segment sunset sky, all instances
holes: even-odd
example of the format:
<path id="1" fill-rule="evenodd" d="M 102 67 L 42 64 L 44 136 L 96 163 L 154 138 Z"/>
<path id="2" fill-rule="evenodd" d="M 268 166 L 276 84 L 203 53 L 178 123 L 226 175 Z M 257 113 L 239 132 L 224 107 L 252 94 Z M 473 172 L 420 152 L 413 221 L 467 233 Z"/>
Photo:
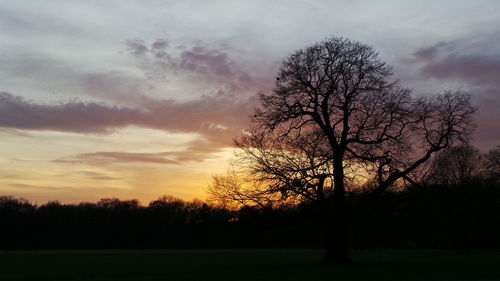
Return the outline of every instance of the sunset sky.
<path id="1" fill-rule="evenodd" d="M 144 205 L 165 193 L 185 199 L 202 198 L 212 174 L 223 172 L 232 154 L 231 142 L 248 124 L 248 118 L 256 103 L 256 92 L 269 92 L 282 59 L 293 51 L 333 35 L 346 37 L 374 46 L 380 53 L 381 58 L 394 67 L 394 79 L 398 79 L 416 95 L 438 93 L 450 88 L 470 93 L 479 109 L 473 143 L 484 152 L 500 144 L 500 1 L 233 1 L 142 1 L 138 0 L 32 1 L 0 1 L 0 195 L 12 195 L 40 203 L 53 200 L 70 203 L 113 197 L 124 199 L 138 198 Z"/>

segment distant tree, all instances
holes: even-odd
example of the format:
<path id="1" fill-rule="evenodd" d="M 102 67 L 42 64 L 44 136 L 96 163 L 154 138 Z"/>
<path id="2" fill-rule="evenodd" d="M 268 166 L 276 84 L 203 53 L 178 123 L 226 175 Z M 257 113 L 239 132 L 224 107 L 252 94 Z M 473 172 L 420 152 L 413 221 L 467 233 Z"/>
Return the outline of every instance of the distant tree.
<path id="1" fill-rule="evenodd" d="M 489 151 L 488 153 L 484 155 L 484 169 L 482 174 L 488 179 L 498 183 L 500 182 L 500 146 L 497 146 L 497 148 Z"/>
<path id="2" fill-rule="evenodd" d="M 140 203 L 137 199 L 127 200 L 123 200 L 123 201 L 117 198 L 104 198 L 97 202 L 97 207 L 107 209 L 125 209 L 123 210 L 130 209 L 136 209 L 140 207 Z"/>
<path id="3" fill-rule="evenodd" d="M 260 104 L 251 120 L 251 128 L 235 142 L 240 151 L 236 156 L 235 162 L 239 172 L 257 184 L 258 190 L 254 193 L 267 199 L 276 196 L 286 199 L 291 197 L 315 202 L 319 208 L 324 232 L 324 242 L 326 250 L 325 262 L 351 262 L 347 252 L 347 228 L 351 212 L 347 207 L 346 194 L 363 180 L 372 182 L 364 191 L 372 197 L 385 191 L 398 181 L 407 177 L 434 154 L 458 141 L 466 140 L 473 128 L 472 117 L 475 110 L 471 104 L 469 96 L 449 91 L 434 97 L 412 97 L 409 90 L 399 86 L 397 82 L 391 80 L 391 68 L 381 61 L 372 47 L 343 38 L 333 37 L 293 53 L 283 61 L 272 94 L 260 94 Z M 247 202 L 253 190 L 247 188 L 242 197 L 238 188 L 233 190 L 215 182 L 214 189 L 221 187 L 226 193 L 225 197 Z"/>
<path id="4" fill-rule="evenodd" d="M 23 198 L 16 198 L 12 196 L 0 196 L 0 212 L 6 212 L 11 211 L 20 212 L 30 211 L 36 208 L 35 207 L 34 205 L 33 205 L 27 200 Z"/>
<path id="5" fill-rule="evenodd" d="M 456 185 L 463 185 L 471 181 L 476 176 L 480 174 L 482 167 L 482 162 L 481 155 L 478 149 L 467 143 L 466 143 L 455 146 L 450 146 L 437 153 L 430 166 L 429 177 L 429 182 L 437 184 Z"/>
<path id="6" fill-rule="evenodd" d="M 170 209 L 174 209 L 179 210 L 184 208 L 185 203 L 182 199 L 169 195 L 162 195 L 164 196 L 160 196 L 157 200 L 152 201 L 149 203 L 149 207 L 154 208 Z"/>

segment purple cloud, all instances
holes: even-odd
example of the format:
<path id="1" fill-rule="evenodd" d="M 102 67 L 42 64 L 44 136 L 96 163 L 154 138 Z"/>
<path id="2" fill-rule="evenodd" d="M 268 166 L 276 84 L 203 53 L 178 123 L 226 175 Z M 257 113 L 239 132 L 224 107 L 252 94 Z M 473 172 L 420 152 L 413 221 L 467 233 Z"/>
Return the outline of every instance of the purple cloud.
<path id="1" fill-rule="evenodd" d="M 133 55 L 141 59 L 141 63 L 148 77 L 153 78 L 162 78 L 169 75 L 180 75 L 186 78 L 190 78 L 194 83 L 206 83 L 210 84 L 233 91 L 246 92 L 255 92 L 267 86 L 271 85 L 273 75 L 269 74 L 269 78 L 257 78 L 245 71 L 243 67 L 231 59 L 227 51 L 227 47 L 214 48 L 199 42 L 194 45 L 189 47 L 181 45 L 174 49 L 169 49 L 166 40 L 159 39 L 151 44 L 151 49 L 148 49 L 143 40 L 131 40 L 127 41 L 128 51 Z"/>
<path id="2" fill-rule="evenodd" d="M 134 39 L 132 40 L 127 40 L 126 43 L 127 47 L 131 54 L 132 54 L 135 56 L 144 56 L 149 50 L 149 49 L 145 44 L 143 40 L 138 39 Z"/>
<path id="3" fill-rule="evenodd" d="M 114 107 L 109 107 L 94 103 L 71 102 L 62 104 L 48 105 L 33 103 L 22 98 L 5 92 L 0 92 L 0 127 L 13 129 L 32 130 L 51 130 L 68 132 L 91 133 L 104 133 L 114 128 L 124 127 L 128 125 L 130 119 L 138 118 L 139 112 L 133 109 Z"/>
<path id="4" fill-rule="evenodd" d="M 422 48 L 418 50 L 413 54 L 416 59 L 419 60 L 427 61 L 435 59 L 438 55 L 439 53 L 439 49 L 443 47 L 450 45 L 444 42 L 440 42 L 432 46 L 424 48 Z"/>
<path id="5" fill-rule="evenodd" d="M 13 129 L 36 130 L 50 130 L 81 133 L 105 133 L 114 128 L 120 128 L 131 125 L 157 129 L 173 132 L 192 132 L 207 133 L 211 131 L 232 130 L 241 128 L 252 110 L 254 98 L 240 99 L 223 94 L 212 96 L 203 96 L 195 100 L 183 102 L 171 100 L 149 100 L 147 106 L 141 109 L 110 106 L 94 103 L 74 102 L 55 104 L 37 104 L 6 92 L 0 92 L 0 127 Z"/>
<path id="6" fill-rule="evenodd" d="M 433 78 L 441 80 L 450 80 L 464 82 L 470 85 L 483 87 L 486 86 L 500 87 L 500 53 L 496 52 L 484 52 L 480 51 L 481 46 L 474 45 L 470 46 L 463 46 L 467 40 L 462 39 L 450 42 L 441 42 L 431 46 L 419 49 L 413 54 L 413 61 L 420 65 L 420 73 L 425 78 Z"/>
<path id="7" fill-rule="evenodd" d="M 212 96 L 203 96 L 198 99 L 184 102 L 169 100 L 149 100 L 142 109 L 110 106 L 94 103 L 75 102 L 55 104 L 38 104 L 5 92 L 0 92 L 0 128 L 26 130 L 47 130 L 78 133 L 105 134 L 119 128 L 134 126 L 161 130 L 176 133 L 200 133 L 204 139 L 188 144 L 191 150 L 184 153 L 184 157 L 192 158 L 197 149 L 199 157 L 218 150 L 231 144 L 231 139 L 240 134 L 241 130 L 247 126 L 248 118 L 253 109 L 255 102 L 255 97 L 245 98 L 240 99 L 236 97 L 223 94 Z M 192 153 L 187 156 L 187 152 Z"/>
<path id="8" fill-rule="evenodd" d="M 463 81 L 475 86 L 500 86 L 500 58 L 496 56 L 467 55 L 469 56 L 448 55 L 444 58 L 430 61 L 421 68 L 421 73 L 426 77 L 430 77 L 443 80 L 448 80 Z"/>
<path id="9" fill-rule="evenodd" d="M 157 39 L 156 41 L 151 44 L 151 49 L 164 49 L 168 46 L 168 42 L 166 40 L 162 39 Z"/>
<path id="10" fill-rule="evenodd" d="M 449 81 L 465 83 L 466 87 L 465 90 L 473 95 L 473 99 L 479 107 L 477 118 L 478 127 L 475 133 L 474 138 L 476 145 L 484 150 L 490 149 L 496 146 L 500 140 L 500 131 L 498 127 L 500 123 L 500 118 L 497 112 L 500 107 L 500 54 L 496 54 L 489 52 L 480 52 L 481 46 L 477 45 L 473 45 L 465 48 L 458 43 L 465 44 L 466 40 L 457 40 L 459 41 L 446 43 L 442 42 L 432 46 L 421 49 L 414 53 L 410 63 L 417 63 L 421 76 L 426 79 L 431 78 L 442 81 Z"/>

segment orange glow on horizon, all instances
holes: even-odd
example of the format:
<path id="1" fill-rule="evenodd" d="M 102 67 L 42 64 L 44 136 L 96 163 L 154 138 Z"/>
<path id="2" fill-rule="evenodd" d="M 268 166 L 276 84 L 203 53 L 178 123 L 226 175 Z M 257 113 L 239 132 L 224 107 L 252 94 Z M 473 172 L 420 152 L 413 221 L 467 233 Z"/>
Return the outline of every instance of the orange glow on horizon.
<path id="1" fill-rule="evenodd" d="M 57 200 L 64 203 L 95 202 L 102 198 L 137 199 L 145 205 L 163 195 L 171 195 L 186 200 L 203 199 L 212 174 L 224 172 L 233 149 L 227 148 L 217 152 L 201 155 L 198 161 L 191 160 L 174 164 L 154 158 L 150 159 L 146 157 L 141 158 L 123 159 L 104 157 L 87 159 L 81 156 L 93 156 L 96 151 L 125 151 L 134 155 L 153 155 L 176 149 L 176 153 L 184 151 L 184 144 L 197 136 L 186 134 L 171 134 L 159 131 L 134 128 L 128 128 L 108 136 L 81 135 L 53 132 L 30 132 L 30 136 L 22 138 L 10 136 L 3 137 L 5 145 L 0 147 L 0 153 L 5 156 L 0 159 L 0 164 L 3 168 L 0 172 L 0 195 L 20 197 L 40 204 L 49 201 Z M 33 144 L 33 138 L 38 141 Z"/>

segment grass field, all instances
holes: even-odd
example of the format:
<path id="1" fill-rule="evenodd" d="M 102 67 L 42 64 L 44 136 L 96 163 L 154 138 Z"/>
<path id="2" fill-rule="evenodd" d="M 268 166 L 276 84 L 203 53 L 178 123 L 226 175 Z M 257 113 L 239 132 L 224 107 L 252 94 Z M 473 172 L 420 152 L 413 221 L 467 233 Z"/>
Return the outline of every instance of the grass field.
<path id="1" fill-rule="evenodd" d="M 450 251 L 368 251 L 352 254 L 357 263 L 346 265 L 325 265 L 320 263 L 322 251 L 290 250 L 250 250 L 216 251 L 207 251 L 126 252 L 104 253 L 91 252 L 55 253 L 8 253 L 0 254 L 0 281 L 27 280 L 163 280 L 327 280 L 496 280 L 500 280 L 500 252 L 486 251 L 475 251 L 468 253 Z"/>

